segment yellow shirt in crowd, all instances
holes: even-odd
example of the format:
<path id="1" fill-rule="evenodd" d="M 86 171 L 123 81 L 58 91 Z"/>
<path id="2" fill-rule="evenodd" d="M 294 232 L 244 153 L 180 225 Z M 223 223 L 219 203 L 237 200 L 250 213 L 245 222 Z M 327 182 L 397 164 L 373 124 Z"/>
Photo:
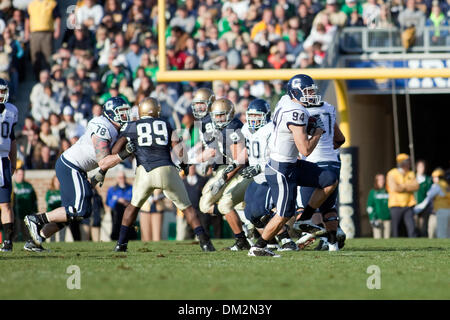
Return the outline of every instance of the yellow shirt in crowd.
<path id="1" fill-rule="evenodd" d="M 54 18 L 53 14 L 54 10 L 57 5 L 57 1 L 53 0 L 35 0 L 30 3 L 28 7 L 28 11 L 30 23 L 30 31 L 33 32 L 54 31 Z"/>
<path id="2" fill-rule="evenodd" d="M 434 212 L 435 212 L 440 209 L 450 209 L 450 193 L 449 186 L 446 182 L 441 180 L 440 182 L 439 180 L 439 185 L 441 188 L 444 194 L 444 196 L 439 195 L 434 199 L 433 206 Z"/>
<path id="3" fill-rule="evenodd" d="M 414 171 L 403 172 L 397 168 L 392 168 L 387 174 L 387 181 L 386 186 L 389 194 L 388 207 L 411 207 L 415 205 L 416 201 L 414 195 L 414 191 L 418 190 L 419 186 L 416 180 Z"/>

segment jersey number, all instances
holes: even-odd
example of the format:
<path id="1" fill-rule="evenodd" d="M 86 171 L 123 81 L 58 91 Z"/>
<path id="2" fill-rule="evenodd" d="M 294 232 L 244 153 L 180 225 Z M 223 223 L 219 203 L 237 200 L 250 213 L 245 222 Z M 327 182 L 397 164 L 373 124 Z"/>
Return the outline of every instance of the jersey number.
<path id="1" fill-rule="evenodd" d="M 97 127 L 96 133 L 102 135 L 100 136 L 105 136 L 106 134 L 106 130 L 108 130 L 104 127 L 98 126 Z"/>
<path id="2" fill-rule="evenodd" d="M 156 144 L 164 146 L 168 144 L 168 133 L 166 123 L 162 121 L 157 120 L 151 123 L 153 124 L 147 123 L 141 123 L 137 125 L 138 143 L 139 146 L 150 146 L 155 142 Z"/>
<path id="3" fill-rule="evenodd" d="M 325 127 L 326 125 L 327 122 L 328 124 L 328 128 L 325 128 L 327 133 L 330 134 L 331 132 L 331 117 L 330 113 L 326 112 L 321 114 L 324 115 L 327 119 L 327 121 L 324 121 Z"/>
<path id="4" fill-rule="evenodd" d="M 259 141 L 253 141 L 250 143 L 247 139 L 246 141 L 246 146 L 250 157 L 258 159 L 260 156 L 260 146 Z"/>
<path id="5" fill-rule="evenodd" d="M 297 112 L 293 112 L 292 117 L 293 115 L 293 120 L 296 121 L 297 121 L 300 119 L 303 123 L 304 119 L 305 114 L 303 113 L 302 112 L 299 118 L 299 113 Z"/>
<path id="6" fill-rule="evenodd" d="M 2 122 L 1 125 L 1 137 L 4 138 L 8 138 L 9 136 L 9 134 L 10 126 L 8 122 Z"/>

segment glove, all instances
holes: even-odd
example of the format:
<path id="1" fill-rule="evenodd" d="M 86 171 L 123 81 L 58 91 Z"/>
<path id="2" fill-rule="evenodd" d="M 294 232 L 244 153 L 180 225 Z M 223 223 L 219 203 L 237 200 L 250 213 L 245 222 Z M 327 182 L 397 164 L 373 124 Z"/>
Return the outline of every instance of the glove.
<path id="1" fill-rule="evenodd" d="M 323 130 L 325 134 L 325 127 L 321 119 L 320 120 L 320 116 L 311 116 L 308 121 L 307 130 L 307 134 L 311 136 L 314 135 L 315 132 L 317 128 L 319 128 Z"/>
<path id="2" fill-rule="evenodd" d="M 226 167 L 226 168 L 223 173 L 223 178 L 226 179 L 228 173 L 232 172 L 235 168 L 236 170 L 237 164 L 234 162 L 232 163 Z"/>
<path id="3" fill-rule="evenodd" d="M 218 193 L 225 183 L 225 179 L 221 178 L 213 184 L 211 185 L 210 190 L 213 195 L 216 195 Z"/>
<path id="4" fill-rule="evenodd" d="M 239 174 L 245 178 L 250 179 L 259 174 L 260 172 L 261 174 L 261 168 L 259 164 L 258 164 L 254 166 L 249 166 L 243 169 L 241 173 Z"/>
<path id="5" fill-rule="evenodd" d="M 91 179 L 91 184 L 94 189 L 98 183 L 101 188 L 103 184 L 105 178 L 106 172 L 100 169 Z"/>
<path id="6" fill-rule="evenodd" d="M 132 154 L 136 151 L 136 147 L 134 143 L 132 141 L 128 141 L 128 142 L 125 147 L 125 149 L 121 150 L 118 154 L 121 160 L 123 160 L 130 156 Z"/>

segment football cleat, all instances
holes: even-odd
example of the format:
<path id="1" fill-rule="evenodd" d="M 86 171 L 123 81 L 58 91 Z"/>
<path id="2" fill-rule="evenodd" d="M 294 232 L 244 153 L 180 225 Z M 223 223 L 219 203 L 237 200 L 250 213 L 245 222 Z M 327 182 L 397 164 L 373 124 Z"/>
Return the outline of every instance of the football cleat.
<path id="1" fill-rule="evenodd" d="M 315 237 L 313 234 L 304 232 L 303 231 L 302 235 L 296 242 L 297 245 L 299 250 L 303 250 L 306 247 L 314 242 L 316 238 Z"/>
<path id="2" fill-rule="evenodd" d="M 270 240 L 267 243 L 267 248 L 271 250 L 277 250 L 281 249 L 281 248 L 276 239 L 274 238 Z"/>
<path id="3" fill-rule="evenodd" d="M 314 249 L 314 250 L 319 251 L 327 251 L 328 249 L 328 241 L 326 237 L 321 237 L 319 243 Z"/>
<path id="4" fill-rule="evenodd" d="M 336 234 L 339 249 L 342 249 L 344 247 L 346 238 L 346 235 L 343 230 L 339 227 L 338 226 L 337 234 L 337 236 Z"/>
<path id="5" fill-rule="evenodd" d="M 278 251 L 298 251 L 299 249 L 293 240 L 289 238 L 285 238 L 281 240 L 281 244 L 282 243 L 280 250 L 279 248 Z"/>
<path id="6" fill-rule="evenodd" d="M 297 220 L 293 225 L 293 229 L 298 232 L 300 233 L 303 232 L 313 233 L 326 232 L 326 229 L 318 226 L 312 223 L 311 220 L 311 219 L 307 220 Z"/>
<path id="7" fill-rule="evenodd" d="M 277 254 L 276 254 L 267 248 L 261 248 L 253 246 L 249 249 L 248 256 L 261 256 L 272 257 L 276 258 L 281 256 Z"/>
<path id="8" fill-rule="evenodd" d="M 37 246 L 41 246 L 41 245 L 44 240 L 39 234 L 41 227 L 39 224 L 38 218 L 34 215 L 29 215 L 25 216 L 24 221 L 29 231 L 30 236 L 31 236 L 33 241 Z"/>
<path id="9" fill-rule="evenodd" d="M 127 243 L 121 244 L 117 243 L 114 249 L 115 252 L 127 252 Z"/>
<path id="10" fill-rule="evenodd" d="M 201 249 L 205 252 L 211 252 L 216 251 L 216 250 L 211 241 L 209 240 L 205 241 L 200 241 L 200 245 Z"/>
<path id="11" fill-rule="evenodd" d="M 238 238 L 233 246 L 228 247 L 223 250 L 237 251 L 244 250 L 249 250 L 251 247 L 247 239 L 248 238 Z"/>
<path id="12" fill-rule="evenodd" d="M 328 244 L 328 251 L 339 251 L 339 249 L 338 242 L 337 242 L 333 244 L 329 243 Z"/>
<path id="13" fill-rule="evenodd" d="M 25 243 L 24 248 L 24 250 L 31 252 L 43 252 L 48 251 L 45 249 L 41 246 L 37 246 L 33 241 L 29 240 Z"/>
<path id="14" fill-rule="evenodd" d="M 10 240 L 4 240 L 1 249 L 0 247 L 0 252 L 12 252 L 13 246 L 12 241 Z"/>

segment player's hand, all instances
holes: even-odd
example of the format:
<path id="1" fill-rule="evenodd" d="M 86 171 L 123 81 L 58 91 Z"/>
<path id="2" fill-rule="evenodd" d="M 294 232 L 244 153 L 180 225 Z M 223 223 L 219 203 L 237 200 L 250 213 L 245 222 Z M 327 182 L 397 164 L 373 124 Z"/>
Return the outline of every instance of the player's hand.
<path id="1" fill-rule="evenodd" d="M 233 162 L 234 163 L 232 163 L 226 167 L 226 168 L 223 173 L 223 178 L 226 179 L 228 174 L 234 170 L 236 169 L 237 165 L 237 164 Z"/>
<path id="2" fill-rule="evenodd" d="M 213 184 L 211 185 L 210 190 L 213 195 L 216 195 L 224 185 L 225 184 L 225 180 L 222 178 L 221 178 Z"/>
<path id="3" fill-rule="evenodd" d="M 98 183 L 101 188 L 103 184 L 105 178 L 106 172 L 100 169 L 91 179 L 91 184 L 94 189 Z"/>
<path id="4" fill-rule="evenodd" d="M 126 145 L 126 148 L 127 152 L 131 154 L 135 152 L 136 151 L 136 147 L 134 143 L 130 140 Z"/>
<path id="5" fill-rule="evenodd" d="M 259 164 L 258 164 L 254 166 L 249 166 L 243 169 L 241 173 L 239 174 L 245 178 L 250 179 L 259 174 L 260 172 L 261 174 L 261 168 Z"/>
<path id="6" fill-rule="evenodd" d="M 317 134 L 321 134 L 325 133 L 325 128 L 323 123 L 319 116 L 311 116 L 308 121 L 307 128 L 307 134 L 311 136 L 315 135 L 317 132 Z"/>

